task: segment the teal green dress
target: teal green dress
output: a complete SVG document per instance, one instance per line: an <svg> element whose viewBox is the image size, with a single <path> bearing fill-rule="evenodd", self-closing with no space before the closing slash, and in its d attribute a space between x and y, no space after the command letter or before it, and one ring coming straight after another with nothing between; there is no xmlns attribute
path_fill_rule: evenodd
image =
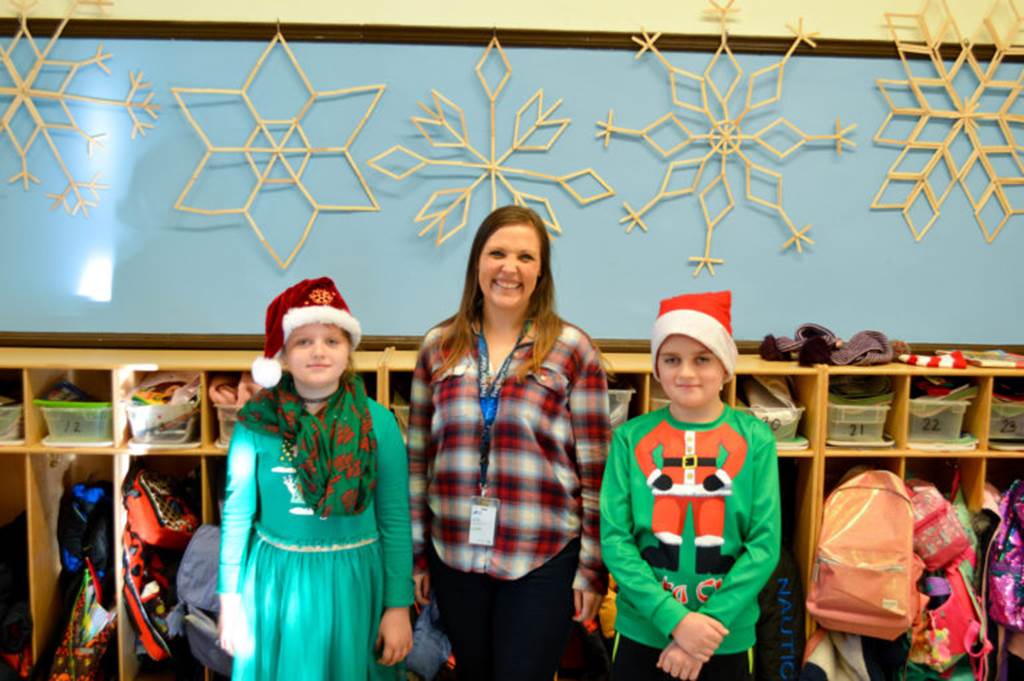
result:
<svg viewBox="0 0 1024 681"><path fill-rule="evenodd" d="M413 601L412 560L406 450L393 414L370 399L369 408L378 445L378 479L373 501L362 514L318 518L295 491L295 470L282 451L282 438L252 431L239 422L234 431L228 455L227 492L223 510L218 593L241 593L253 645L235 654L233 681L264 681L284 679L303 681L404 679L403 666L385 667L377 664L374 648L381 616L385 607L408 607Z"/></svg>

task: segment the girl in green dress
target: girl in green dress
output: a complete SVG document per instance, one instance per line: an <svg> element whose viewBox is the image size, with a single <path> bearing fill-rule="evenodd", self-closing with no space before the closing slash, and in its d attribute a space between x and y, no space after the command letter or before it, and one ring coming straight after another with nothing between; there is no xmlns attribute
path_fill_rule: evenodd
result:
<svg viewBox="0 0 1024 681"><path fill-rule="evenodd" d="M351 370L350 355L361 339L360 327L330 279L305 280L281 293L267 308L265 355L253 363L253 378L267 389L254 396L240 412L228 454L227 490L223 513L218 592L221 600L220 645L234 655L233 679L244 681L284 679L353 681L404 678L401 663L411 648L412 638L408 609L413 600L412 567L406 453L398 427L390 412L368 397L361 378Z"/></svg>

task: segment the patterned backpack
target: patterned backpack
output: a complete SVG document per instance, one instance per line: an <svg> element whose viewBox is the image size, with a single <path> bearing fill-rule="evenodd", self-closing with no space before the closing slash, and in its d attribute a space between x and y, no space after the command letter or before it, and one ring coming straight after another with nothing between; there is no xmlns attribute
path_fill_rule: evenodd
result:
<svg viewBox="0 0 1024 681"><path fill-rule="evenodd" d="M907 484L911 491L911 500L915 519L914 530L914 551L924 562L926 570L939 570L956 561L969 549L971 544L964 526L960 521L953 506L932 483L919 480L910 480Z"/></svg>
<svg viewBox="0 0 1024 681"><path fill-rule="evenodd" d="M1000 501L999 509L1001 523L989 548L988 593L989 613L993 620L1010 629L1024 632L1024 480L1016 480L1005 493Z"/></svg>
<svg viewBox="0 0 1024 681"><path fill-rule="evenodd" d="M51 681L66 681L73 679L84 681L94 681L105 678L101 665L102 659L116 632L116 609L107 610L101 605L102 597L100 583L90 560L86 557L85 565L80 578L80 586L72 606L65 632L55 653L50 673L47 678Z"/></svg>
<svg viewBox="0 0 1024 681"><path fill-rule="evenodd" d="M183 551L200 523L198 518L190 509L173 480L160 473L135 466L125 479L122 492L129 525L146 545Z"/></svg>
<svg viewBox="0 0 1024 681"><path fill-rule="evenodd" d="M185 501L185 495L173 479L133 463L123 484L123 503L128 514L123 535L122 567L123 587L122 591L127 612L144 650L155 661L171 658L170 629L167 619L174 602L173 575L167 564L176 565L180 557L173 553L183 551L200 523Z"/></svg>

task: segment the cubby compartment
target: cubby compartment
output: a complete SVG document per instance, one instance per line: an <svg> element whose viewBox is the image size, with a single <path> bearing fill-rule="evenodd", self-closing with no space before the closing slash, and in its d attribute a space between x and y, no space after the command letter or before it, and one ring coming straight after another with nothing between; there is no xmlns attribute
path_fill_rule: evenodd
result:
<svg viewBox="0 0 1024 681"><path fill-rule="evenodd" d="M21 445L24 441L24 400L22 380L22 372L15 369L0 369L0 447Z"/></svg>
<svg viewBox="0 0 1024 681"><path fill-rule="evenodd" d="M201 372L195 370L175 371L147 367L120 372L118 378L118 397L128 425L118 433L132 450L153 451L199 448L202 444L201 407L205 399L203 394L205 385ZM171 396L177 392L179 396L172 400Z"/></svg>
<svg viewBox="0 0 1024 681"><path fill-rule="evenodd" d="M647 404L646 400L649 393L649 375L643 371L643 367L637 366L623 366L622 370L611 371L608 376L609 418L613 430L632 418L645 412Z"/></svg>
<svg viewBox="0 0 1024 681"><path fill-rule="evenodd" d="M828 496L843 480L864 470L888 470L903 479L905 471L905 463L903 457L879 455L847 456L830 454L825 462L822 495L823 502Z"/></svg>
<svg viewBox="0 0 1024 681"><path fill-rule="evenodd" d="M205 499L209 496L204 474L205 466L203 456L162 453L126 454L116 456L115 478L118 489L122 489L129 477L139 468L155 471L173 478L182 497L199 522L203 521L207 516ZM137 634L132 622L128 603L124 594L124 575L119 571L117 575L118 603L118 629L117 644L122 667L120 678L125 679L174 677L192 662L187 654L177 659L155 662L137 646ZM127 519L127 513L122 502L115 508L115 552L119 566L124 558L125 547L123 537ZM173 575L184 550L146 548L160 554L166 566L166 574Z"/></svg>
<svg viewBox="0 0 1024 681"><path fill-rule="evenodd" d="M0 555L0 564L4 565L9 581L2 596L4 608L8 618L5 624L5 643L14 644L19 633L24 636L27 647L18 645L18 653L12 652L11 665L20 662L19 666L22 670L33 661L32 630L31 622L17 620L14 615L20 609L30 607L29 564L26 501L26 455L3 453L0 457L0 546L4 547Z"/></svg>
<svg viewBox="0 0 1024 681"><path fill-rule="evenodd" d="M68 368L64 370L56 369L36 369L28 372L28 394L34 396L31 405L25 404L24 420L26 440L41 443L44 447L65 448L99 448L114 446L111 372L106 370ZM63 382L74 385L85 399L71 400L65 395L54 395L54 389Z"/></svg>
<svg viewBox="0 0 1024 681"><path fill-rule="evenodd" d="M64 603L60 582L61 564L57 533L58 521L62 497L74 484L114 481L116 456L104 453L63 452L25 454L25 489L29 559L30 607L33 624L32 646L33 658L45 666L63 634L62 628L70 603ZM117 511L115 502L109 522L115 528ZM115 558L111 563L112 569L119 569L119 563ZM117 659L117 650L109 652ZM114 540L116 547L117 533L115 529Z"/></svg>

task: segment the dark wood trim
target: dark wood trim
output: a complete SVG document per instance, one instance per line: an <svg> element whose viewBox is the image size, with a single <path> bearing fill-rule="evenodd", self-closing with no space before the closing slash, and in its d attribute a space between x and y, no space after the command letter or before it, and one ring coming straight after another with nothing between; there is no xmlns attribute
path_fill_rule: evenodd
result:
<svg viewBox="0 0 1024 681"><path fill-rule="evenodd" d="M211 350L261 350L263 345L263 336L253 334L177 334L0 332L0 347L99 348L134 349ZM400 350L414 350L419 347L421 336L363 336L360 350L382 350L390 346ZM911 342L914 352L931 354L940 349L953 348L979 350L1002 349L1024 355L1024 345L1003 345ZM597 343L603 352L643 353L649 351L649 341L644 339L596 339ZM758 354L759 340L739 340L736 345L742 354Z"/></svg>
<svg viewBox="0 0 1024 681"><path fill-rule="evenodd" d="M205 40L270 40L278 27L272 23L232 22L193 22L141 20L75 19L66 26L64 35L70 37L95 38ZM285 37L291 41L466 45L484 46L495 32L493 27L440 27L362 24L325 24L292 23L281 26ZM499 29L498 34L504 46L635 50L631 32L569 30ZM892 41L819 38L816 50L803 45L795 53L801 55L892 58L898 56ZM721 42L717 34L680 34L664 33L658 41L659 48L674 51L715 51ZM730 36L729 45L735 53L785 53L793 40L782 37ZM34 35L48 35L56 29L58 21L54 19L29 19L29 27ZM18 20L14 18L0 19L0 34L11 35L18 29ZM960 45L948 44L943 47L943 57L953 59L959 54ZM992 46L976 46L975 55L987 60L993 52Z"/></svg>

